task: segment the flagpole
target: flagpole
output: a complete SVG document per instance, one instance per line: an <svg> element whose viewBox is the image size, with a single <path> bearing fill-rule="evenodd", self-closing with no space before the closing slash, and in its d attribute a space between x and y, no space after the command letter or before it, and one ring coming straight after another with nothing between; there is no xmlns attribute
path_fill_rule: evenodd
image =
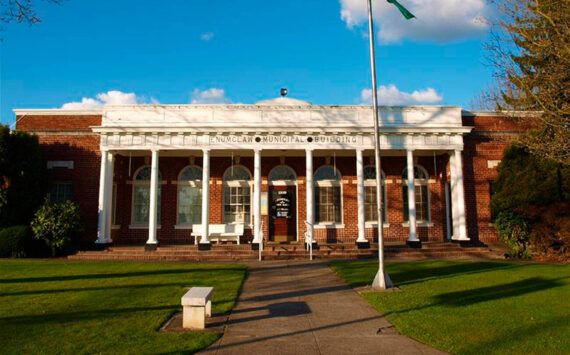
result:
<svg viewBox="0 0 570 355"><path fill-rule="evenodd" d="M376 184L376 192L378 232L378 254L379 268L371 287L377 290L383 290L392 287L391 281L388 275L385 271L384 264L383 230L382 201L382 181L380 152L379 125L378 99L377 94L376 72L374 38L374 30L372 8L372 0L367 0L369 23L369 33L372 87L373 116L374 120L375 156Z"/></svg>

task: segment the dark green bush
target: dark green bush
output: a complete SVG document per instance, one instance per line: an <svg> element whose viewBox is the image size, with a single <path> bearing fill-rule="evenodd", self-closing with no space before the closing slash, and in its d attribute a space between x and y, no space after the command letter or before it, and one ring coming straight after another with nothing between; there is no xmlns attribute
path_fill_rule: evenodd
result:
<svg viewBox="0 0 570 355"><path fill-rule="evenodd" d="M27 226L11 226L0 231L0 257L8 257L19 258L40 256L45 253L45 245L34 238L31 229Z"/></svg>
<svg viewBox="0 0 570 355"><path fill-rule="evenodd" d="M517 145L513 145L505 150L504 156L499 168L499 176L493 184L493 194L491 204L494 216L504 211L519 211L529 206L545 206L557 202L570 200L570 167L548 160L536 157L530 154L526 148Z"/></svg>
<svg viewBox="0 0 570 355"><path fill-rule="evenodd" d="M53 256L62 251L74 240L83 229L80 218L80 209L78 204L70 201L65 201L51 204L47 199L35 214L34 218L31 223L31 228L36 239L44 241L50 249Z"/></svg>
<svg viewBox="0 0 570 355"><path fill-rule="evenodd" d="M45 169L45 163L43 159L38 137L26 132L12 131L6 126L0 126L0 228L17 225L24 225L29 224L35 212L42 203L48 187Z"/></svg>
<svg viewBox="0 0 570 355"><path fill-rule="evenodd" d="M499 234L499 238L507 245L508 250L507 252L510 257L529 259L531 256L528 249L531 241L530 224L526 216L511 212L502 212L496 217L495 224Z"/></svg>
<svg viewBox="0 0 570 355"><path fill-rule="evenodd" d="M496 216L495 223L501 239L505 242L512 257L526 258L535 253L566 257L570 249L570 238L568 229L570 222L570 166L531 155L525 147L514 144L505 150L504 156L499 168L499 176L493 184L493 195L491 201L492 214Z"/></svg>

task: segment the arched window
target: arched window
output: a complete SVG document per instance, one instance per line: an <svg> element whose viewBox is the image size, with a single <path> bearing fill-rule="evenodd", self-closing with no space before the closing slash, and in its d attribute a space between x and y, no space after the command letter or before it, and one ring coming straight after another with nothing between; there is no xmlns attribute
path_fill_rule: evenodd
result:
<svg viewBox="0 0 570 355"><path fill-rule="evenodd" d="M429 205L429 175L423 167L416 165L414 168L415 201L416 207L416 218L417 222L427 222L430 220ZM402 175L403 185L402 191L404 210L404 220L409 221L408 194L407 188L408 182L407 180L408 176L407 169L404 169Z"/></svg>
<svg viewBox="0 0 570 355"><path fill-rule="evenodd" d="M197 166L188 166L181 171L178 178L178 193L177 220L178 225L186 225L199 224L201 221L201 203L202 169Z"/></svg>
<svg viewBox="0 0 570 355"><path fill-rule="evenodd" d="M284 165L281 165L276 167L271 170L268 176L268 180L271 181L285 181L289 182L293 181L293 182L297 180L297 178L296 174L292 168L288 166Z"/></svg>
<svg viewBox="0 0 570 355"><path fill-rule="evenodd" d="M227 169L223 177L224 190L223 191L223 199L224 203L223 210L223 219L224 223L240 223L251 224L251 175L247 168L239 165L235 165Z"/></svg>
<svg viewBox="0 0 570 355"><path fill-rule="evenodd" d="M135 172L133 183L133 197L132 220L132 224L136 226L148 226L149 218L150 192L151 166L144 166ZM158 188L157 219L160 225L161 207L161 182L162 178L159 170L158 175Z"/></svg>
<svg viewBox="0 0 570 355"><path fill-rule="evenodd" d="M366 166L364 169L364 179L365 201L365 222L377 222L378 218L376 200L376 171L374 166ZM385 175L382 170L382 189L381 193L382 195L383 211L383 223L387 223L387 217L386 188Z"/></svg>
<svg viewBox="0 0 570 355"><path fill-rule="evenodd" d="M316 214L315 223L342 223L342 190L341 192L342 179L341 175L337 169L329 165L318 168L314 175L315 187Z"/></svg>

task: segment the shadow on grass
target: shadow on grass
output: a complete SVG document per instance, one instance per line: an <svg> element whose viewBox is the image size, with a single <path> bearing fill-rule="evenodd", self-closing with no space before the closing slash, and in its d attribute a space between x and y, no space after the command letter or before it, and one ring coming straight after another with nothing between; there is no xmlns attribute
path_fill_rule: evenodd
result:
<svg viewBox="0 0 570 355"><path fill-rule="evenodd" d="M528 264L496 263L498 262L469 262L457 264L434 267L427 267L413 268L414 263L409 264L411 269L389 274L397 285L407 285L436 279L440 279L454 277L458 275L467 275L491 271L500 270L523 267Z"/></svg>
<svg viewBox="0 0 570 355"><path fill-rule="evenodd" d="M102 291L124 289L130 289L134 290L141 289L146 289L166 287L178 287L182 289L192 286L208 286L208 281L201 283L193 282L191 286L187 283L159 283L149 284L127 285L118 285L95 287L73 288L56 289L36 290L32 290L12 292L0 293L0 297L22 296L41 295L74 292L85 292ZM213 305L223 304L237 301L237 296L236 299L231 299L217 300L212 302Z"/></svg>
<svg viewBox="0 0 570 355"><path fill-rule="evenodd" d="M401 286L413 284L438 279L452 278L458 275L467 275L499 270L525 267L529 264L523 264L492 262L468 262L450 265L424 267L423 261L419 262L411 262L404 265L398 264L397 266L405 269L394 272L389 272L391 278L396 285ZM351 287L357 287L369 285L373 277L367 268L368 263L354 262L343 262L342 269L336 271L341 275L345 275L350 281L348 281ZM372 270L375 274L376 269Z"/></svg>
<svg viewBox="0 0 570 355"><path fill-rule="evenodd" d="M238 268L199 268L197 269L184 269L162 270L155 270L124 273L92 274L77 275L57 276L36 277L30 278L18 278L0 279L0 284L16 283L37 282L66 281L80 280L99 279L120 278L127 277L150 276L174 274L181 274L201 272L203 273L231 271L235 272L241 270Z"/></svg>
<svg viewBox="0 0 570 355"><path fill-rule="evenodd" d="M507 334L502 333L491 340L470 345L469 352L475 354L481 354L488 353L490 349L495 349L498 353L502 347L508 346L509 341L519 341L526 338L543 338L546 340L546 333L553 331L558 332L568 326L569 320L567 316L559 316L547 321L537 322L529 326L517 330L517 331L507 335ZM558 352L563 353L564 349L556 348L557 345L552 345L551 350L553 354ZM531 353L535 353L536 349L526 349ZM541 353L547 353L545 349L541 349ZM551 340L546 342L552 344Z"/></svg>
<svg viewBox="0 0 570 355"><path fill-rule="evenodd" d="M165 305L167 306L145 307L135 307L112 309L101 309L79 312L52 313L37 315L16 316L0 318L0 321L9 323L12 326L42 323L50 323L54 322L59 323L67 323L95 319L113 318L118 317L124 314L131 313L155 311L169 311L173 312L180 309L180 305Z"/></svg>
<svg viewBox="0 0 570 355"><path fill-rule="evenodd" d="M479 288L461 291L445 293L432 297L433 301L427 305L400 310L385 312L383 316L406 313L430 308L439 306L456 307L462 307L484 302L520 296L531 293L546 290L566 285L560 281L570 278L568 277L553 279L536 278L536 277L505 284Z"/></svg>
<svg viewBox="0 0 570 355"><path fill-rule="evenodd" d="M565 285L559 281L570 278L569 277L554 279L546 279L538 277L534 277L506 284L490 286L462 291L452 292L442 294L435 296L435 303L438 304L457 307L475 304L477 303L524 295L530 293L551 289Z"/></svg>

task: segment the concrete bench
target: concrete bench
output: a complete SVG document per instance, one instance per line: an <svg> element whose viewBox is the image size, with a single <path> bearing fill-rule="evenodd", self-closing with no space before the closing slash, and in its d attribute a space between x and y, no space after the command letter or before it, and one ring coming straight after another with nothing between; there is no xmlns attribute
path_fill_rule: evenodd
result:
<svg viewBox="0 0 570 355"><path fill-rule="evenodd" d="M213 287L192 287L181 299L181 303L183 307L183 328L188 329L205 329L205 323L206 317L211 317L211 310L212 304L211 300L213 295Z"/></svg>
<svg viewBox="0 0 570 355"><path fill-rule="evenodd" d="M218 242L231 240L236 241L239 246L240 243L240 238L244 233L244 224L209 224L209 240ZM192 224L192 231L191 235L195 237L195 244L199 243L197 238L202 236L202 224Z"/></svg>

